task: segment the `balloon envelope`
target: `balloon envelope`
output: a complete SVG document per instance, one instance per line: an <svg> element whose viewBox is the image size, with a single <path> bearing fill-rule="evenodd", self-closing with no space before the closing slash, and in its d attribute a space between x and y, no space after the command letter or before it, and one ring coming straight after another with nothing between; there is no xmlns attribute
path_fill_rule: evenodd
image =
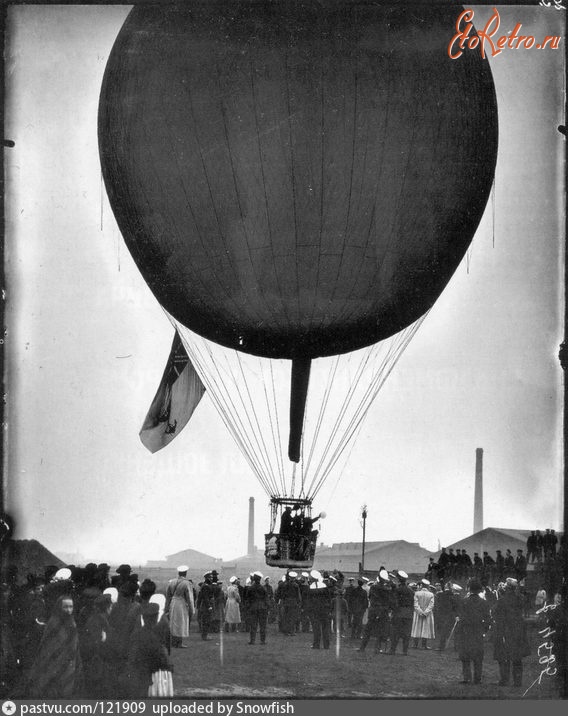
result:
<svg viewBox="0 0 568 716"><path fill-rule="evenodd" d="M446 52L460 9L422 7L415 9L344 3L231 2L187 3L182 7L137 6L129 14L110 55L102 87L99 112L99 144L104 179L116 219L130 251L159 302L184 326L222 345L265 357L312 358L354 350L390 336L412 323L433 305L466 251L482 215L493 180L497 148L497 114L494 88L488 62L472 49L453 61Z"/></svg>

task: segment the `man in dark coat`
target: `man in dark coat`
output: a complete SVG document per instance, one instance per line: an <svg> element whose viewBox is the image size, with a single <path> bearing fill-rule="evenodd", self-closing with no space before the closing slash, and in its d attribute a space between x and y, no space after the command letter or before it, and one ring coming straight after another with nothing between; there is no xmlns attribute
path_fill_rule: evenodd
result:
<svg viewBox="0 0 568 716"><path fill-rule="evenodd" d="M504 579L505 565L505 559L503 555L501 550L496 550L496 554L494 570L494 577L493 582L500 582Z"/></svg>
<svg viewBox="0 0 568 716"><path fill-rule="evenodd" d="M197 598L197 605L196 605L201 633L201 640L208 640L208 635L215 606L215 599L216 591L213 585L213 575L211 571L204 575L204 581L201 585Z"/></svg>
<svg viewBox="0 0 568 716"><path fill-rule="evenodd" d="M504 560L504 578L510 577L514 577L515 567L515 560L510 549L506 549L506 554Z"/></svg>
<svg viewBox="0 0 568 716"><path fill-rule="evenodd" d="M438 559L438 577L442 582L449 577L449 566L450 562L448 554L444 546Z"/></svg>
<svg viewBox="0 0 568 716"><path fill-rule="evenodd" d="M466 579L472 576L472 561L466 549L462 549L462 570L463 578Z"/></svg>
<svg viewBox="0 0 568 716"><path fill-rule="evenodd" d="M380 571L376 582L372 584L369 593L369 603L368 620L363 632L363 637L359 651L364 652L371 636L375 635L376 639L375 653L382 653L388 639L390 631L390 616L395 606L394 596L390 584L388 574L385 570Z"/></svg>
<svg viewBox="0 0 568 716"><path fill-rule="evenodd" d="M352 618L351 627L351 635L352 639L359 639L362 631L362 624L363 616L368 606L368 598L367 593L363 587L363 581L360 577L357 581L357 585L352 593L350 604Z"/></svg>
<svg viewBox="0 0 568 716"><path fill-rule="evenodd" d="M455 635L455 641L459 658L462 662L463 678L462 683L472 683L471 665L473 662L473 684L481 684L484 649L484 636L490 626L490 610L485 600L480 597L482 586L478 580L472 580L469 586L469 594L462 604Z"/></svg>
<svg viewBox="0 0 568 716"><path fill-rule="evenodd" d="M452 591L450 581L444 585L443 591L436 594L434 605L434 614L435 630L439 638L438 646L435 651L444 651L447 641L454 626L458 612L458 602L456 597Z"/></svg>
<svg viewBox="0 0 568 716"><path fill-rule="evenodd" d="M481 581L483 586L493 583L496 573L496 564L494 559L487 552L483 552L483 563L482 576Z"/></svg>
<svg viewBox="0 0 568 716"><path fill-rule="evenodd" d="M449 548L448 557L448 562L449 576L454 579L457 577L457 566L458 560L456 555L454 552L453 548Z"/></svg>
<svg viewBox="0 0 568 716"><path fill-rule="evenodd" d="M527 572L527 562L522 549L517 549L517 556L515 562L515 578L519 581L523 580L526 576Z"/></svg>
<svg viewBox="0 0 568 716"><path fill-rule="evenodd" d="M529 655L530 651L525 622L523 618L523 602L518 590L516 580L508 577L502 597L497 600L492 613L494 621L493 635L494 657L499 664L500 678L499 685L508 685L512 668L513 686L521 686L523 670L522 658Z"/></svg>
<svg viewBox="0 0 568 716"><path fill-rule="evenodd" d="M292 526L293 520L291 508L288 504L285 508L281 516L280 527L279 532L280 536L288 537L292 531Z"/></svg>
<svg viewBox="0 0 568 716"><path fill-rule="evenodd" d="M526 554L528 563L532 563L535 561L537 553L537 544L536 533L534 529L527 538L526 545Z"/></svg>
<svg viewBox="0 0 568 716"><path fill-rule="evenodd" d="M398 641L402 640L403 655L408 655L408 650L414 613L414 592L407 584L408 575L402 569L396 572L399 581L399 585L395 592L395 600L392 618L392 627L390 651L391 656L395 654Z"/></svg>
<svg viewBox="0 0 568 716"><path fill-rule="evenodd" d="M257 628L260 633L260 644L265 644L266 640L266 631L268 612L268 595L265 587L260 583L263 576L260 572L254 572L251 577L251 583L245 592L245 598L247 605L247 610L249 615L250 631L249 645L254 645L256 640Z"/></svg>
<svg viewBox="0 0 568 716"><path fill-rule="evenodd" d="M311 581L307 596L307 609L312 626L313 636L312 649L319 649L323 645L323 649L329 649L330 643L331 621L331 615L333 599L332 594L332 588L325 584L321 574L316 570L311 570L310 575Z"/></svg>
<svg viewBox="0 0 568 716"><path fill-rule="evenodd" d="M348 584L344 590L344 596L347 603L348 610L347 613L347 624L350 629L352 625L352 614L351 603L352 595L355 589L355 579L351 576L348 580Z"/></svg>
<svg viewBox="0 0 568 716"><path fill-rule="evenodd" d="M301 601L301 595L297 579L297 573L292 571L287 574L285 581L279 585L278 594L282 611L282 633L289 635L295 635L296 627L300 613Z"/></svg>
<svg viewBox="0 0 568 716"><path fill-rule="evenodd" d="M483 581L483 560L476 551L474 554L472 567L473 571L473 576L477 579Z"/></svg>

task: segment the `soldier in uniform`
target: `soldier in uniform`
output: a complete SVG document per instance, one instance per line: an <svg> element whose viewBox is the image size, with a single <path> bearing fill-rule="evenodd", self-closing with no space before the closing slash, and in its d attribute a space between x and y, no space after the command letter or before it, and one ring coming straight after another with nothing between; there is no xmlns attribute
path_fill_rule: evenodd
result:
<svg viewBox="0 0 568 716"><path fill-rule="evenodd" d="M249 644L254 646L256 639L257 628L260 634L260 644L265 644L266 640L266 631L268 611L268 595L266 589L261 583L263 576L260 572L254 572L251 577L251 584L245 592L245 599L247 603L247 611L249 616L250 634Z"/></svg>
<svg viewBox="0 0 568 716"><path fill-rule="evenodd" d="M407 584L408 574L401 570L399 570L395 573L399 581L399 585L395 591L395 601L392 619L392 627L390 651L391 656L395 654L398 641L402 640L403 655L407 655L410 640L414 611L414 593Z"/></svg>
<svg viewBox="0 0 568 716"><path fill-rule="evenodd" d="M204 576L204 581L201 585L197 598L197 609L202 640L208 640L208 634L210 630L211 621L215 605L215 590L213 586L213 577L212 572L207 572Z"/></svg>
<svg viewBox="0 0 568 716"><path fill-rule="evenodd" d="M329 649L330 642L332 600L332 592L333 588L328 586L324 581L320 572L313 569L310 573L311 582L309 586L308 594L307 598L308 602L307 607L313 631L313 638L312 649L320 649L322 644L324 649Z"/></svg>
<svg viewBox="0 0 568 716"><path fill-rule="evenodd" d="M462 662L463 683L472 683L471 666L473 662L473 684L481 684L484 650L484 636L489 627L490 621L490 612L489 607L485 600L481 598L482 584L477 580L471 580L469 587L469 594L462 604L457 624L455 640L459 658Z"/></svg>
<svg viewBox="0 0 568 716"><path fill-rule="evenodd" d="M364 629L362 642L358 650L363 653L372 635L376 636L375 654L382 653L390 634L390 616L395 605L394 601L394 597L386 570L381 570L376 581L371 587L369 593L369 603L368 620Z"/></svg>

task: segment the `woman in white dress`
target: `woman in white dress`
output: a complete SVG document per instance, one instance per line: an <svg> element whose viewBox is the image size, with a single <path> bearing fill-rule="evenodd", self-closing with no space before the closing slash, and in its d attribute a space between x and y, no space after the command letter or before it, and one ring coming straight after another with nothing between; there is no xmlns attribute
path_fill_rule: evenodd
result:
<svg viewBox="0 0 568 716"><path fill-rule="evenodd" d="M237 631L237 627L241 622L239 589L236 584L237 578L234 576L229 579L229 585L227 589L227 600L225 612L225 631Z"/></svg>

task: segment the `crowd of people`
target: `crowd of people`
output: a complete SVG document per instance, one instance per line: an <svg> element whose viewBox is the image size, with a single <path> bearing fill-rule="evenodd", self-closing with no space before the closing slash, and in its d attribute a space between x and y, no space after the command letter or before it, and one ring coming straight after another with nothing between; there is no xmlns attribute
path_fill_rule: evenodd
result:
<svg viewBox="0 0 568 716"><path fill-rule="evenodd" d="M215 570L206 573L196 586L187 576L188 566L181 565L161 593L151 579L140 580L129 565L120 565L112 576L108 564L90 564L83 568L47 568L42 576L29 575L25 584L18 584L17 573L9 571L3 582L2 629L2 696L21 698L141 698L151 696L173 696L172 649L186 648L193 617L202 640L223 638L221 632L243 632L248 636L247 645L266 644L268 624L275 624L284 638L300 632L310 633L312 649L330 649L333 634L338 642L364 652L373 639L375 653L408 655L411 648L444 651L451 639L463 664L463 682L480 683L485 635L490 632L503 686L512 678L514 686L522 683L522 658L527 655L526 600L522 582L510 575L494 586L484 583L475 575L463 586L451 580L433 583L427 578L411 580L403 570L388 571L382 566L374 580L361 575L347 578L339 571L286 572L276 584L256 570L243 581L235 575L225 585ZM540 588L533 600L533 613L546 604L560 604L560 597Z"/></svg>
<svg viewBox="0 0 568 716"><path fill-rule="evenodd" d="M498 548L493 556L484 550L481 555L475 551L471 557L465 549L456 549L443 547L437 561L431 556L426 569L426 578L433 582L455 581L464 582L471 578L481 581L483 586L499 584L509 577L521 582L526 578L529 565L533 565L540 575L541 581L545 582L548 591L554 591L561 580L562 572L568 551L564 537L559 541L554 529L547 529L543 535L539 530L533 530L528 538L526 552L519 547L514 555L511 549L502 550Z"/></svg>

